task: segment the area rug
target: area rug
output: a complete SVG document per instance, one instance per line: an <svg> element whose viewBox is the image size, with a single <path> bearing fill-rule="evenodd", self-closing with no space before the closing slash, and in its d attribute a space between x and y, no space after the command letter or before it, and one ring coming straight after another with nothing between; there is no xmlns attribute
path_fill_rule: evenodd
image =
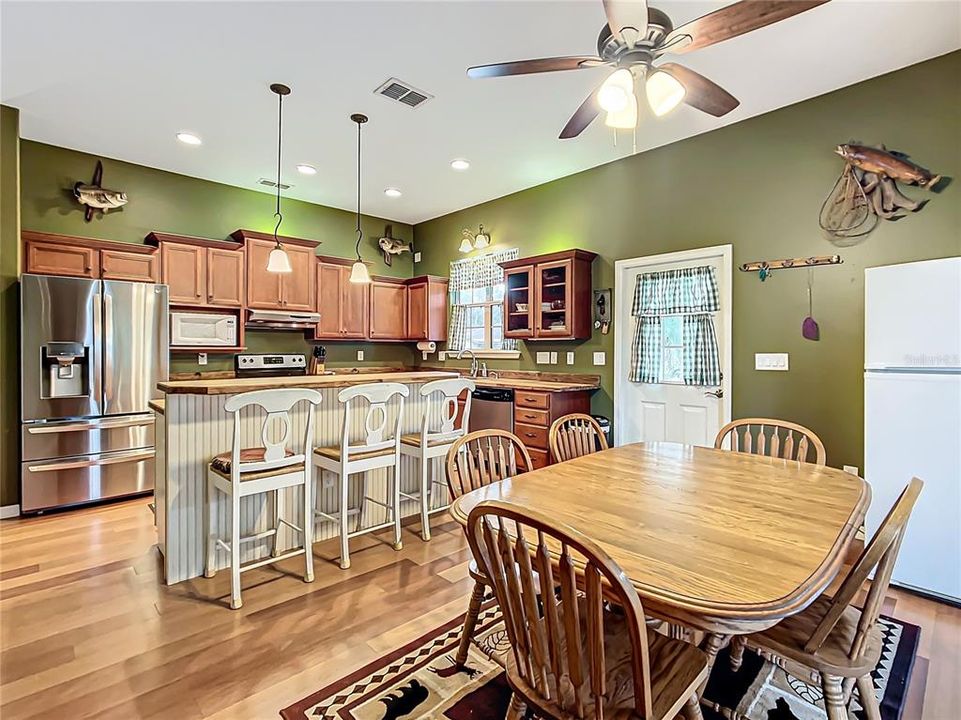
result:
<svg viewBox="0 0 961 720"><path fill-rule="evenodd" d="M466 667L458 670L453 661L458 646L462 617L450 622L280 711L284 720L503 720L511 693L502 669L503 659L509 648L497 606L486 609L481 615ZM730 672L725 649L719 656L704 697L719 710L704 709L705 720L740 717L750 720L823 720L826 716L820 689L807 684L751 652L745 652L743 665L737 673ZM882 720L900 720L920 634L919 627L886 617L882 619L884 639L882 657L872 676L881 707ZM850 720L866 720L855 690L848 709Z"/></svg>

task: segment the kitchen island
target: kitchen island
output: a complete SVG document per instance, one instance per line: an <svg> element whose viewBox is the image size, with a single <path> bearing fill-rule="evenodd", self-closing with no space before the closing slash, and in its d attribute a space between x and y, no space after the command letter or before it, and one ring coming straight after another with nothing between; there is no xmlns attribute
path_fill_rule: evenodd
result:
<svg viewBox="0 0 961 720"><path fill-rule="evenodd" d="M234 417L223 409L228 397L253 390L296 387L317 389L323 397L314 421L314 447L338 445L342 436L343 408L337 399L338 391L347 386L378 382L396 382L410 387L401 424L401 433L419 432L428 404L419 394L420 385L434 380L456 377L458 373L442 371L400 371L396 372L352 372L318 376L193 379L158 383L158 387L167 397L151 406L156 414L156 517L159 545L164 557L166 583L171 585L203 574L204 556L203 518L207 465L214 456L231 450ZM241 504L242 533L246 535L266 530L272 521L272 509L267 495L244 498ZM338 505L333 477L318 470L315 475L315 507L326 512L332 512ZM264 413L251 411L242 417L242 446L259 447ZM280 492L282 517L300 518L302 502L301 489L291 488ZM419 472L414 459L401 457L401 489L405 492L418 492ZM269 552L269 538L244 543L241 555L242 563L263 557ZM291 414L293 448L297 448L306 427L306 409L297 407ZM386 521L385 509L368 502L364 517L357 519L363 528ZM379 470L368 473L368 494L387 493L387 471ZM228 526L228 505L218 493L216 532L223 537ZM315 526L314 541L336 537L337 529L333 523L318 519ZM283 525L278 535L278 551L296 547L300 540ZM365 410L351 412L352 440L361 436ZM357 505L360 491L360 476L351 476L350 506ZM417 501L404 500L401 515L415 515L418 511ZM217 567L227 567L227 556L222 548L217 550ZM433 507L442 507L448 499L438 492L432 499ZM441 459L436 459L431 473L443 472Z"/></svg>

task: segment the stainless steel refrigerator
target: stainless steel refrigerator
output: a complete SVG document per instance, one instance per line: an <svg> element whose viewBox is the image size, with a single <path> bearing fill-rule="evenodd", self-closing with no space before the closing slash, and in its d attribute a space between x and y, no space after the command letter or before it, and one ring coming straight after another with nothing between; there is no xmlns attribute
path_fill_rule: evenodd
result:
<svg viewBox="0 0 961 720"><path fill-rule="evenodd" d="M163 285L25 274L21 278L21 511L28 513L152 491L154 484L154 419L147 402L160 395L155 386L169 376L168 289Z"/></svg>

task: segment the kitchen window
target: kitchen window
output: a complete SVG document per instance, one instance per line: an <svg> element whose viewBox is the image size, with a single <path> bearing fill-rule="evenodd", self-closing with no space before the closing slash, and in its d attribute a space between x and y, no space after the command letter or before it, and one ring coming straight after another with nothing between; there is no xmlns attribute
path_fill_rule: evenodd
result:
<svg viewBox="0 0 961 720"><path fill-rule="evenodd" d="M451 263L450 284L450 314L448 350L452 352L468 349L482 353L516 352L516 341L504 337L504 320L503 307L505 288L504 272L499 263L518 258L518 249L510 249L491 253Z"/></svg>

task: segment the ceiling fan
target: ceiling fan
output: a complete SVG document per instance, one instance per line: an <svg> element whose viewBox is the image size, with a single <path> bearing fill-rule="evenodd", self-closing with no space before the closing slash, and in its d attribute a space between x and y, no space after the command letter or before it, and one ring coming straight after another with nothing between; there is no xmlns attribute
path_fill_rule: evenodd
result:
<svg viewBox="0 0 961 720"><path fill-rule="evenodd" d="M603 83L583 101L560 133L561 140L576 137L603 111L607 112L606 125L616 128L635 128L637 121L636 82L643 81L648 104L656 116L664 115L682 102L718 118L738 107L738 100L711 80L681 65L671 62L654 64L665 53L681 54L712 45L780 21L825 3L830 0L742 0L701 17L675 29L669 17L662 11L648 6L646 0L602 0L608 23L601 29L597 44L597 56L566 56L475 66L467 70L472 79L602 67L616 68Z"/></svg>

